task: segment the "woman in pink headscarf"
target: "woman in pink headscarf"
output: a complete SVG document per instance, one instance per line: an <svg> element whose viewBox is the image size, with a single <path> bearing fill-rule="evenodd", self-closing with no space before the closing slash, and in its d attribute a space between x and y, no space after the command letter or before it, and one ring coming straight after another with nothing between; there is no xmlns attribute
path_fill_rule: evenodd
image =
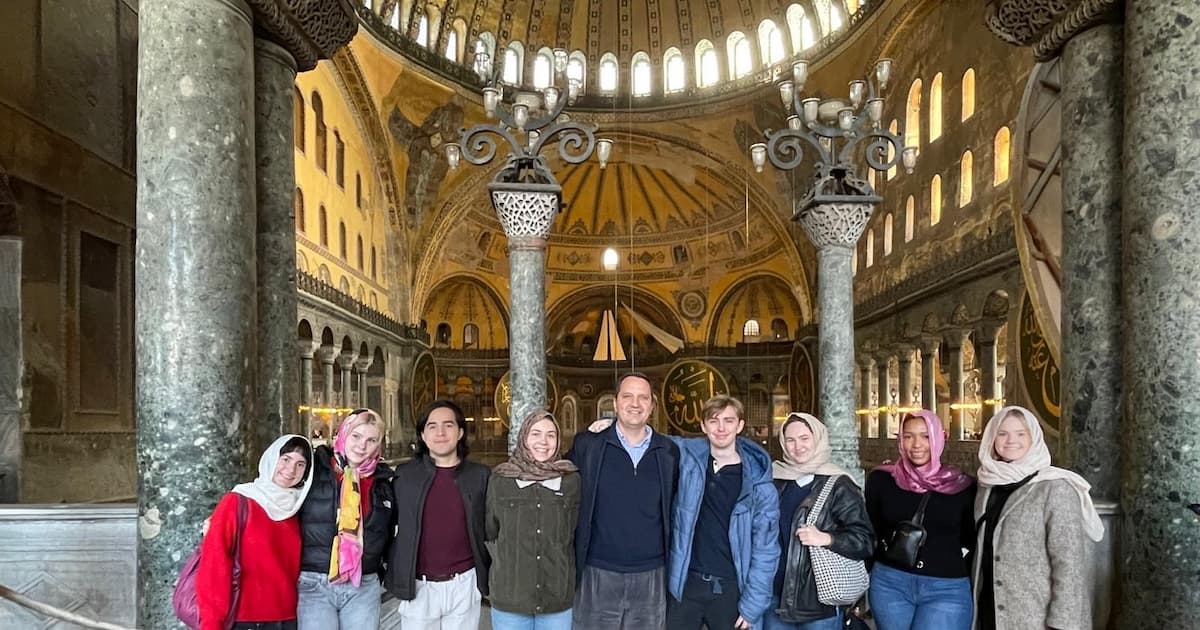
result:
<svg viewBox="0 0 1200 630"><path fill-rule="evenodd" d="M869 594L878 630L967 630L971 628L973 610L967 551L974 548L975 532L973 512L976 489L974 480L956 468L943 465L940 459L945 446L945 434L940 420L933 411L923 410L908 415L903 421L898 439L898 458L896 462L878 467L868 477L865 491L867 508L878 543ZM912 536L922 530L925 536L920 545L913 544L919 536Z"/></svg>
<svg viewBox="0 0 1200 630"><path fill-rule="evenodd" d="M347 630L378 627L382 592L381 580L394 524L393 509L392 469L380 461L384 423L377 413L368 409L357 409L346 416L335 434L331 448L323 445L315 449L313 471L313 486L300 513L302 548L297 617L299 630Z"/></svg>

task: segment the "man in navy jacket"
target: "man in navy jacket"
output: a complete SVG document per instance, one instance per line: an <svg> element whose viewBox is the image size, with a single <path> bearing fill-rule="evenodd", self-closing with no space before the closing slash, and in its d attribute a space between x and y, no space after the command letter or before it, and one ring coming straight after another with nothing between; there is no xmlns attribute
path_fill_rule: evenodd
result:
<svg viewBox="0 0 1200 630"><path fill-rule="evenodd" d="M578 589L573 610L574 630L659 630L665 627L666 605L666 570L671 541L671 514L678 473L679 449L669 440L646 424L655 408L652 386L646 375L631 372L620 379L616 400L617 421L600 433L579 433L567 457L578 466L583 483L580 511L575 540Z"/></svg>

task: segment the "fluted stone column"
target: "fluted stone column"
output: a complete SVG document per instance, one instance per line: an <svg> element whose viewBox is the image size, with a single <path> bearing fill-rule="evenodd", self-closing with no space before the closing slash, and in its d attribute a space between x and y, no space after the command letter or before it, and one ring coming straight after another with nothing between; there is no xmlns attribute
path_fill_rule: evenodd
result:
<svg viewBox="0 0 1200 630"><path fill-rule="evenodd" d="M295 223L293 198L295 185L293 135L293 87L296 75L296 62L287 50L263 38L254 40L256 192L257 208L258 371L257 375L258 411L253 432L256 442L251 458L281 435L301 431L297 416L298 383L295 355L297 308Z"/></svg>
<svg viewBox="0 0 1200 630"><path fill-rule="evenodd" d="M962 352L963 334L959 332L953 332L944 336L943 344L944 354L947 364L950 405L960 404L964 402L963 356ZM952 406L948 412L947 425L950 441L961 441L963 436L963 410L954 410Z"/></svg>
<svg viewBox="0 0 1200 630"><path fill-rule="evenodd" d="M860 374L859 408L864 410L872 408L871 395L874 361L870 356L860 352L856 358ZM859 418L860 434L864 439L869 436L869 430L870 416L865 414Z"/></svg>
<svg viewBox="0 0 1200 630"><path fill-rule="evenodd" d="M560 208L558 192L520 192L492 189L492 199L509 242L510 289L511 311L509 338L512 399L507 449L512 453L523 418L532 410L546 405L545 318L545 256L550 227Z"/></svg>
<svg viewBox="0 0 1200 630"><path fill-rule="evenodd" d="M338 405L332 406L350 407L352 404L351 396L352 388L352 370L358 355L344 351L339 357L338 362L338 366L340 370L340 399Z"/></svg>
<svg viewBox="0 0 1200 630"><path fill-rule="evenodd" d="M318 343L303 338L298 345L300 353L300 402L302 406L311 407L313 403L313 361L315 353L319 347ZM301 428L305 436L311 435L313 429L312 424L312 414L311 410L305 410L301 415Z"/></svg>
<svg viewBox="0 0 1200 630"><path fill-rule="evenodd" d="M1062 255L1063 281L1061 374L1062 396L1062 436L1067 463L1092 483L1094 496L1115 501L1120 490L1122 379L1121 304L1121 167L1123 124L1122 99L1123 27L1119 24L1102 24L1073 37L1065 46L1062 57L1062 140L1063 224Z"/></svg>
<svg viewBox="0 0 1200 630"><path fill-rule="evenodd" d="M940 369L938 358L938 350L941 342L938 338L929 337L922 339L920 346L922 370L921 383L922 400L921 405L923 409L936 412L937 404L937 388L936 379Z"/></svg>
<svg viewBox="0 0 1200 630"><path fill-rule="evenodd" d="M253 422L256 317L255 268L254 50L251 11L242 0L158 0L140 3L137 105L137 240L135 266L136 400L138 483L138 627L147 628L177 627L170 596L181 564L200 539L201 527L220 497L241 479L246 423Z"/></svg>
<svg viewBox="0 0 1200 630"><path fill-rule="evenodd" d="M1200 554L1200 524L1186 506L1200 501L1200 318L1200 307L1193 288L1200 286L1200 250L1194 241L1200 232L1200 181L1195 168L1200 162L1200 116L1191 87L1200 83L1196 29L1200 19L1200 3L1127 0L1125 4L1125 109L1123 204L1123 271L1125 415L1120 433L1123 447L1120 628L1194 627L1200 616L1200 588L1196 588Z"/></svg>
<svg viewBox="0 0 1200 630"><path fill-rule="evenodd" d="M985 323L976 328L976 362L980 370L980 376L981 420L985 423L1000 409L999 405L986 402L990 400L995 400L1000 397L997 386L997 336L1002 324L996 323Z"/></svg>
<svg viewBox="0 0 1200 630"><path fill-rule="evenodd" d="M878 408L885 408L890 406L890 353L878 353L875 358L875 365L877 373ZM878 436L885 439L889 437L890 412L884 411L877 413L877 426Z"/></svg>
<svg viewBox="0 0 1200 630"><path fill-rule="evenodd" d="M323 375L323 404L328 407L335 407L337 406L334 394L334 366L338 356L338 351L336 347L332 346L323 346L320 351L319 356L322 365Z"/></svg>
<svg viewBox="0 0 1200 630"><path fill-rule="evenodd" d="M913 403L912 388L912 380L913 346L902 345L897 348L898 379L899 401L900 407L911 407Z"/></svg>
<svg viewBox="0 0 1200 630"><path fill-rule="evenodd" d="M854 473L858 482L862 483L862 468L858 445L853 386L854 352L852 260L855 246L864 229L874 207L873 203L866 201L853 203L823 203L799 212L797 219L818 251L818 299L820 318L818 329L819 352L820 416L828 427L834 462Z"/></svg>

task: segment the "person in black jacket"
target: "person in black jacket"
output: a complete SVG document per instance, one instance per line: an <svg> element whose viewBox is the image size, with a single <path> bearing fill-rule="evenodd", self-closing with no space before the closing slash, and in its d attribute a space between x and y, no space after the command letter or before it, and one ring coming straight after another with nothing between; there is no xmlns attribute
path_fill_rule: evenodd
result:
<svg viewBox="0 0 1200 630"><path fill-rule="evenodd" d="M377 627L379 621L382 590L381 586L393 524L392 470L380 461L383 419L370 409L358 409L350 413L341 423L331 448L323 445L316 448L313 466L313 485L299 513L302 539L301 572L298 583L299 600L297 614L298 630L346 630Z"/></svg>
<svg viewBox="0 0 1200 630"><path fill-rule="evenodd" d="M773 610L767 612L764 625L766 630L837 630L842 627L844 609L824 604L819 599L810 555L812 547L825 547L850 560L867 560L873 553L874 534L861 492L845 470L831 463L831 448L825 426L815 416L794 412L787 417L780 433L780 440L783 447L783 462L776 461L773 467L780 503L780 540L783 553L774 584ZM827 484L833 484L825 503L812 524L807 523L816 501Z"/></svg>
<svg viewBox="0 0 1200 630"><path fill-rule="evenodd" d="M451 401L441 400L430 404L417 423L418 438L415 459L398 467L393 484L398 522L385 584L387 590L401 601L398 609L404 630L477 630L481 613L481 596L488 595L488 572L491 560L485 547L485 501L490 472L487 466L467 460L466 420L463 411Z"/></svg>
<svg viewBox="0 0 1200 630"><path fill-rule="evenodd" d="M583 484L575 544L578 589L573 609L574 630L658 630L665 626L667 553L670 547L672 506L678 478L679 447L647 425L655 404L650 382L645 375L630 372L620 379L616 401L617 421L600 433L578 433L567 457L578 467Z"/></svg>

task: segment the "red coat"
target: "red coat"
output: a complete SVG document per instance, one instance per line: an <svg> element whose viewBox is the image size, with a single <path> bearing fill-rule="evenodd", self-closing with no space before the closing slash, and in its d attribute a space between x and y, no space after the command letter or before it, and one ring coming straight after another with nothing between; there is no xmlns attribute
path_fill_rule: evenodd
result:
<svg viewBox="0 0 1200 630"><path fill-rule="evenodd" d="M300 571L301 538L298 520L294 517L274 522L255 501L248 499L247 520L242 535L240 552L241 586L236 622L270 622L297 619L297 583ZM202 630L221 630L228 609L231 592L232 552L237 526L237 496L229 492L219 502L212 515L208 531L203 541L196 586Z"/></svg>

